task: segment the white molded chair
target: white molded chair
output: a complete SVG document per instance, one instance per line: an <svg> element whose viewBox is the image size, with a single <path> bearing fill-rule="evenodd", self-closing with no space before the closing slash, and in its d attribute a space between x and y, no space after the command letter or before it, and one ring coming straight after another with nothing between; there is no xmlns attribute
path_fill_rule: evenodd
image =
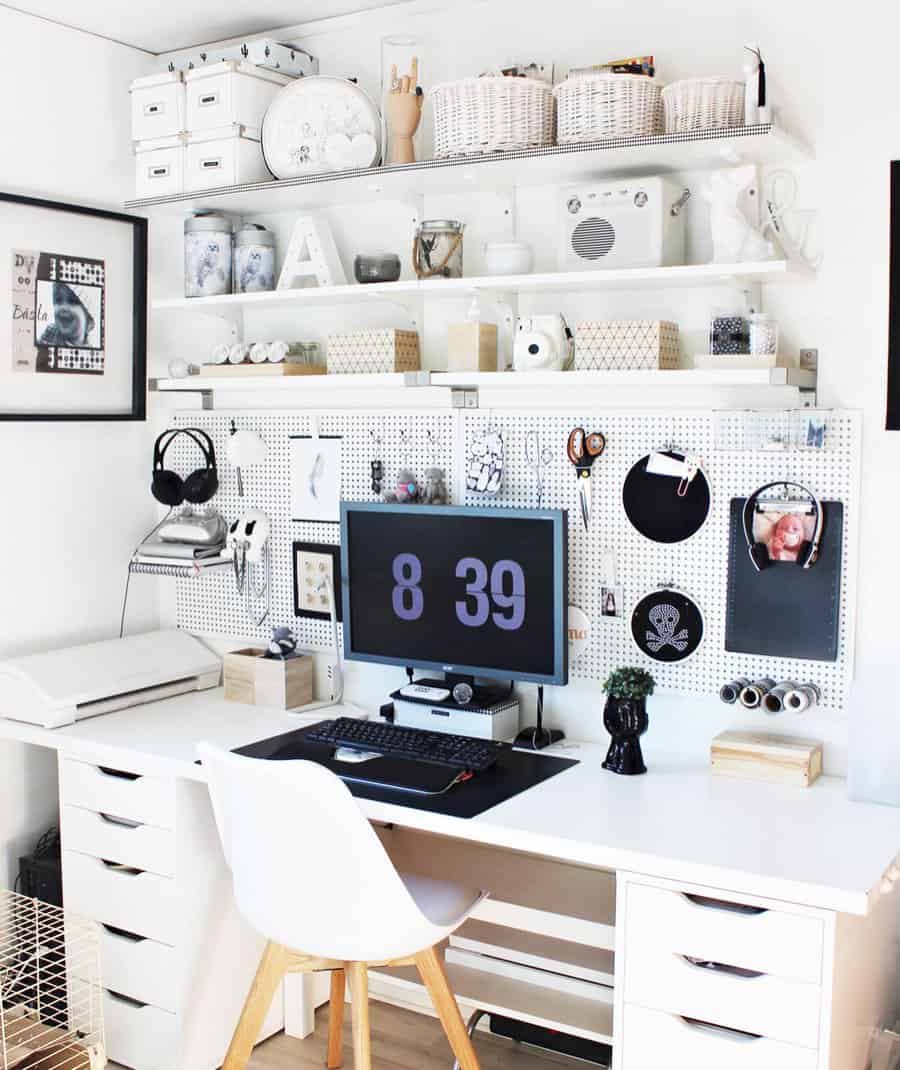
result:
<svg viewBox="0 0 900 1070"><path fill-rule="evenodd" d="M226 860L232 874L237 907L246 920L268 941L223 1065L223 1070L244 1070L276 990L287 972L332 971L327 1067L336 1070L342 1065L342 1033L345 979L349 976L353 998L352 1017L355 1070L371 1070L367 967L415 964L429 993L461 1070L479 1070L478 1061L448 982L437 946L462 924L485 894L445 882L398 874L372 828L344 783L328 769L310 761L268 761L248 758L202 743L197 750L207 773L214 810Z"/></svg>

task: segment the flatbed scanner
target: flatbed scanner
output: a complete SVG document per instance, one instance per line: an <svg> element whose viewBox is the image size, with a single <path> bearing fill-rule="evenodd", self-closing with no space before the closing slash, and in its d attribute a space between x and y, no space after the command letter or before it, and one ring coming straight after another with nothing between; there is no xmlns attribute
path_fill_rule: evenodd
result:
<svg viewBox="0 0 900 1070"><path fill-rule="evenodd" d="M219 686L222 660L196 638L183 631L162 630L142 634L27 655L0 662L0 716L49 728L61 727L86 718L189 692Z"/></svg>

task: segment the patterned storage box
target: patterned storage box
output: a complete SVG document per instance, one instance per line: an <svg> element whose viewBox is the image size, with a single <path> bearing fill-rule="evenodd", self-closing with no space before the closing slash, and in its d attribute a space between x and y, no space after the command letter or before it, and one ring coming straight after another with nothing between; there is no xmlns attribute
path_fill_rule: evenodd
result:
<svg viewBox="0 0 900 1070"><path fill-rule="evenodd" d="M420 355L419 336L417 331L389 329L373 329L329 336L327 351L327 369L329 374L406 372L420 370Z"/></svg>
<svg viewBox="0 0 900 1070"><path fill-rule="evenodd" d="M623 320L619 321L588 321L579 324L576 329L575 370L628 370L677 369L679 365L679 336L678 325L671 321Z"/></svg>

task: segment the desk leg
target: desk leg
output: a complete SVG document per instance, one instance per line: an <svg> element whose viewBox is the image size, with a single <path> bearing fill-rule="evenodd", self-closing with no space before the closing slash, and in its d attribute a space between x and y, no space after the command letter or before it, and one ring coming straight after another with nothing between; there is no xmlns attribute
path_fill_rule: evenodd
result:
<svg viewBox="0 0 900 1070"><path fill-rule="evenodd" d="M284 986L285 1034L302 1040L312 1034L315 1028L316 992L316 976L312 974L289 974L285 977Z"/></svg>

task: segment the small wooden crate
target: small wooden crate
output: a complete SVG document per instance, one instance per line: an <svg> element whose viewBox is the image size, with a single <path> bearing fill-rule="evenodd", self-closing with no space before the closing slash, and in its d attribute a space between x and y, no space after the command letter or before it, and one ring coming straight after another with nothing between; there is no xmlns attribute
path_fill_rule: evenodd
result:
<svg viewBox="0 0 900 1070"><path fill-rule="evenodd" d="M299 654L283 660L264 657L265 650L257 648L247 648L226 654L224 661L224 687L226 700L281 709L291 709L311 703L313 696L313 659L311 655Z"/></svg>
<svg viewBox="0 0 900 1070"><path fill-rule="evenodd" d="M586 321L578 324L576 330L574 370L673 370L679 367L680 353L678 325L669 321L625 320L619 321Z"/></svg>
<svg viewBox="0 0 900 1070"><path fill-rule="evenodd" d="M498 329L494 323L465 322L448 325L448 371L453 372L484 371L498 371L497 350Z"/></svg>
<svg viewBox="0 0 900 1070"><path fill-rule="evenodd" d="M809 787L822 774L823 746L821 742L793 737L751 732L726 731L713 738L710 753L712 773L747 779Z"/></svg>
<svg viewBox="0 0 900 1070"><path fill-rule="evenodd" d="M372 329L328 336L327 369L329 374L393 373L420 370L420 350L419 335L417 331L392 329Z"/></svg>

